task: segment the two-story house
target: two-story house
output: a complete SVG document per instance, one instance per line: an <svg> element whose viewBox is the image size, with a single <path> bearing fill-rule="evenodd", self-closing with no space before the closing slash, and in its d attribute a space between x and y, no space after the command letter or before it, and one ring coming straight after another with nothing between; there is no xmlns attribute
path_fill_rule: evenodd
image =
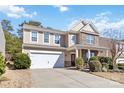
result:
<svg viewBox="0 0 124 93"><path fill-rule="evenodd" d="M1 52L4 57L5 55L5 38L4 33L0 22L0 54Z"/></svg>
<svg viewBox="0 0 124 93"><path fill-rule="evenodd" d="M95 26L90 22L81 21L70 28L70 30L68 32L68 46L67 50L65 54L65 62L66 66L75 66L75 58L80 57L84 59L84 61L88 61L92 56L109 56L110 54L108 46L103 45L100 43L102 43L101 39L105 39L101 37L100 36Z"/></svg>
<svg viewBox="0 0 124 93"><path fill-rule="evenodd" d="M54 29L50 29L42 27L34 26L26 24L23 25L23 38L22 51L23 53L27 53L30 57L32 62L31 67L32 68L52 68L70 66L75 66L75 59L78 57L82 57L86 62L90 57L95 56L109 56L109 49L103 44L101 43L102 39L99 34L96 28L92 23L83 21L80 21L73 26L67 31L62 31Z"/></svg>

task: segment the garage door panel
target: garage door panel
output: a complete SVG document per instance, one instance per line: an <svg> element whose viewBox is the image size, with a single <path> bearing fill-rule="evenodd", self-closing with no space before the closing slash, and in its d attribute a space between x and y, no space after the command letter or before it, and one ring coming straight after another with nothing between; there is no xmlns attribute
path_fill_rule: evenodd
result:
<svg viewBox="0 0 124 93"><path fill-rule="evenodd" d="M30 68L50 68L50 65L49 67L50 63L50 59L52 58L48 57L51 55L41 54L32 54L33 56L33 58L31 58L32 63L32 67Z"/></svg>
<svg viewBox="0 0 124 93"><path fill-rule="evenodd" d="M64 55L59 55L56 61L56 62L53 67L64 67Z"/></svg>
<svg viewBox="0 0 124 93"><path fill-rule="evenodd" d="M32 68L46 68L47 62L46 64L47 61L44 56L44 55L41 56L36 54L32 54L31 57L32 64L31 67ZM42 64L42 67L41 66Z"/></svg>
<svg viewBox="0 0 124 93"><path fill-rule="evenodd" d="M62 54L32 54L30 55L32 63L31 68L53 68L60 67L64 67L64 55Z"/></svg>

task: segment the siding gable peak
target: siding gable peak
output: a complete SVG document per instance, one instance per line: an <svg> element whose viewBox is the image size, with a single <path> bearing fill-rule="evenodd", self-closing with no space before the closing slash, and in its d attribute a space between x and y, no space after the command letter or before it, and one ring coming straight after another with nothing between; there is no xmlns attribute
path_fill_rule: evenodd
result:
<svg viewBox="0 0 124 93"><path fill-rule="evenodd" d="M90 24L89 22L88 24L81 28L80 31L87 32L95 33L99 34L97 30L93 24L92 23Z"/></svg>
<svg viewBox="0 0 124 93"><path fill-rule="evenodd" d="M86 31L84 32L90 32L99 34L95 26L92 22L84 21L85 20L80 20L80 21L74 24L69 30L70 31L76 32L79 31L84 31L82 32Z"/></svg>

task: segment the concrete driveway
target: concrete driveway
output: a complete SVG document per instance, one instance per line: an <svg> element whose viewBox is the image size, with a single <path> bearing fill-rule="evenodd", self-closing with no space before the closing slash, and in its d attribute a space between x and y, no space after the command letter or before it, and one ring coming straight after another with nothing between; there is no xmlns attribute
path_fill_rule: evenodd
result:
<svg viewBox="0 0 124 93"><path fill-rule="evenodd" d="M34 69L36 70L31 70L32 83L32 86L30 87L47 88L119 88L124 87L124 84L119 84L121 83L116 82L106 79L90 74L80 71L75 70L59 69Z"/></svg>

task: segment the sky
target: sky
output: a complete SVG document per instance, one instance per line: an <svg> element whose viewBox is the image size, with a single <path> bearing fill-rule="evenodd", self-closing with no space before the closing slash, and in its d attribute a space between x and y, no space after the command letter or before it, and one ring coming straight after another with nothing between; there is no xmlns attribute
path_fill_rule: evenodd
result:
<svg viewBox="0 0 124 93"><path fill-rule="evenodd" d="M91 21L96 27L101 34L105 29L111 29L111 28L122 32L124 38L124 10L124 6L116 5L117 6L108 5L110 6L105 5L101 6L103 5L67 5L66 6L62 5L19 5L10 5L8 6L0 6L0 20L6 19L11 21L12 24L14 28L14 33L16 33L19 27L18 25L22 23L24 20L29 21L29 20L33 20L41 22L44 27L50 27L64 31L66 31L74 24L80 20L82 20Z"/></svg>

